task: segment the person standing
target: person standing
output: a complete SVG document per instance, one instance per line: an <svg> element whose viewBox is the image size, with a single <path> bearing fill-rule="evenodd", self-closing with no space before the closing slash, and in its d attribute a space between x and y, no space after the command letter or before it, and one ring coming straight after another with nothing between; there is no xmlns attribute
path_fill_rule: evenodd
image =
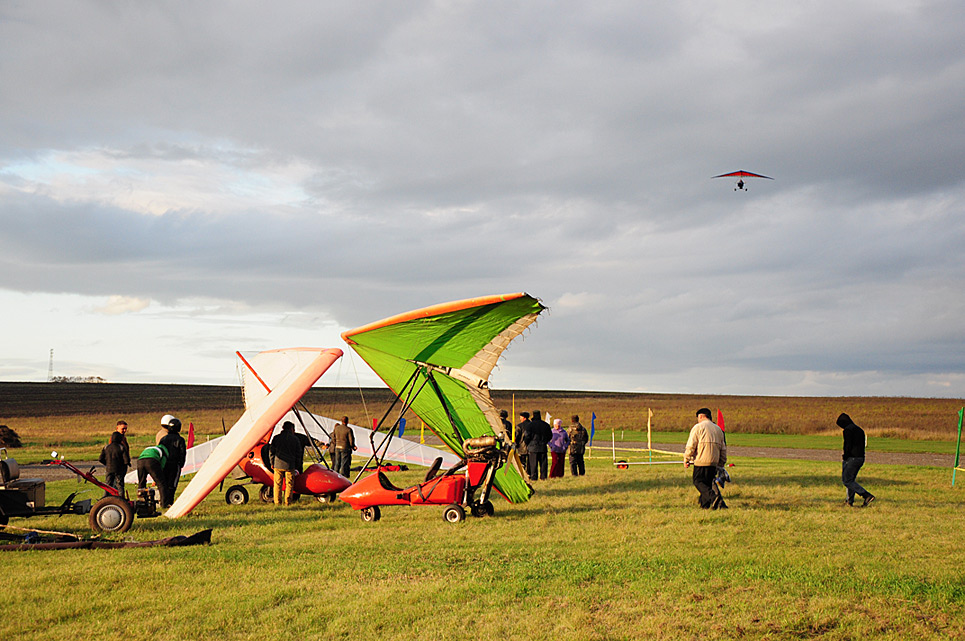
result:
<svg viewBox="0 0 965 641"><path fill-rule="evenodd" d="M505 410L500 410L499 414L501 425L502 423L503 434L505 438L505 442L508 442L512 440L512 424L508 420L508 412Z"/></svg>
<svg viewBox="0 0 965 641"><path fill-rule="evenodd" d="M527 446L529 456L528 460L529 464L528 469L530 480L545 480L547 476L548 459L547 454L548 444L552 436L552 431L548 423L542 420L540 410L535 410L532 415L533 417L524 439Z"/></svg>
<svg viewBox="0 0 965 641"><path fill-rule="evenodd" d="M528 477L529 465L528 461L529 457L527 445L524 439L525 435L529 429L531 423L529 412L519 412L520 422L516 425L515 440L518 455L523 469Z"/></svg>
<svg viewBox="0 0 965 641"><path fill-rule="evenodd" d="M164 473L168 460L168 452L165 446L161 444L145 448L137 460L138 491L145 489L147 476L150 475L153 482L158 489L160 495L159 500L162 506L170 505Z"/></svg>
<svg viewBox="0 0 965 641"><path fill-rule="evenodd" d="M714 482L718 467L726 465L726 444L722 430L711 419L711 411L705 407L696 412L697 422L691 430L684 452L684 468L694 465L693 476L693 483L699 492L699 504L702 509L720 509L727 508L720 493Z"/></svg>
<svg viewBox="0 0 965 641"><path fill-rule="evenodd" d="M856 480L857 475L864 463L865 459L866 436L862 428L856 425L848 414L842 412L835 422L843 430L843 448L842 483L847 489L846 505L853 506L855 494L863 498L862 507L866 507L874 501L876 497L862 487Z"/></svg>
<svg viewBox="0 0 965 641"><path fill-rule="evenodd" d="M124 452L121 442L123 435L116 431L111 434L110 443L102 449L99 461L105 465L106 475L106 484L118 490L122 498L125 496L124 477L126 475L128 466L124 460Z"/></svg>
<svg viewBox="0 0 965 641"><path fill-rule="evenodd" d="M552 460L549 473L549 478L562 478L564 475L564 460L566 452L570 444L570 439L568 433L562 428L562 419L554 419L549 444Z"/></svg>
<svg viewBox="0 0 965 641"><path fill-rule="evenodd" d="M568 433L570 440L569 459L571 475L578 476L585 475L585 467L584 458L586 446L589 440L589 436L584 427L582 426L578 415L571 416L571 424Z"/></svg>
<svg viewBox="0 0 965 641"><path fill-rule="evenodd" d="M182 469L186 461L186 442L180 434L181 426L181 420L169 414L162 416L161 423L162 428L166 433L157 444L165 446L168 456L167 464L164 470L166 493L169 503L162 502L162 507L167 508L173 502Z"/></svg>
<svg viewBox="0 0 965 641"><path fill-rule="evenodd" d="M350 473L352 454L357 448L355 442L354 433L349 425L349 420L347 416L343 416L340 423L336 424L332 433L332 442L334 445L333 455L334 463L334 471L346 478L349 478Z"/></svg>
<svg viewBox="0 0 965 641"><path fill-rule="evenodd" d="M130 450L126 435L128 431L128 424L123 420L118 420L114 432L120 435L119 443L121 447L123 460L125 467L125 475L126 473L126 468L129 468L131 464Z"/></svg>
<svg viewBox="0 0 965 641"><path fill-rule="evenodd" d="M285 421L282 426L282 430L271 440L269 450L270 458L273 470L273 496L275 505L281 505L290 506L293 489L294 476L302 471L304 452L304 444L295 433L293 421Z"/></svg>

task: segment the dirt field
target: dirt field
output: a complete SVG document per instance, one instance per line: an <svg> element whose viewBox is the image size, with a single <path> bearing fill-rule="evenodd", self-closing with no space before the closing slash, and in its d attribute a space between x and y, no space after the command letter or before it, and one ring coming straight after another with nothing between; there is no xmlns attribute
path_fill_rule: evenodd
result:
<svg viewBox="0 0 965 641"><path fill-rule="evenodd" d="M861 397L784 397L662 394L605 392L518 390L490 390L497 407L509 410L548 410L560 418L578 413L588 426L591 413L597 414L597 429L640 429L646 426L648 408L655 412L654 430L677 431L689 429L696 409L703 406L724 411L728 432L767 434L837 434L834 420L840 412L849 412L870 436L931 440L950 440L950 429L965 401L960 399ZM186 413L204 410L237 416L244 410L240 387L142 384L17 383L0 383L0 424L13 424L13 418L64 416ZM386 388L315 387L302 399L311 411L328 416L348 415L354 419L380 417L390 406L394 395ZM415 415L407 417L414 425Z"/></svg>

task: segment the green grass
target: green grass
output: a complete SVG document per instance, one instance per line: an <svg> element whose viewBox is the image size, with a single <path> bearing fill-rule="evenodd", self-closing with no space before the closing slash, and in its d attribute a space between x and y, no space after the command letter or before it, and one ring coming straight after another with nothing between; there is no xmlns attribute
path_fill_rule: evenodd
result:
<svg viewBox="0 0 965 641"><path fill-rule="evenodd" d="M34 436L32 432L26 432L23 449L9 450L8 454L23 464L36 463L50 458L50 451L55 450L71 461L96 460L106 442L102 429L86 434L78 430L76 440L57 440L53 437ZM759 447L805 449L840 450L842 446L841 434L829 435L763 434L729 433L727 437L729 445L739 447ZM944 441L912 440L884 437L869 437L869 451L896 453L926 453L955 454L955 443ZM637 447L646 447L646 431L628 430L618 430L611 436L610 430L596 432L593 449L600 452L609 449L614 435L618 442L632 442ZM136 432L130 432L129 437L132 453L137 454L145 447L154 443L155 430L143 427ZM689 432L652 432L653 444L685 444ZM197 439L201 442L220 433L199 434ZM427 439L435 444L440 442L427 431ZM417 438L414 433L410 438Z"/></svg>
<svg viewBox="0 0 965 641"><path fill-rule="evenodd" d="M0 636L5 638L222 639L411 639L415 638L526 639L752 639L965 638L965 581L961 559L965 546L965 493L950 487L950 472L936 468L867 465L858 479L880 498L871 509L844 508L839 465L832 463L741 459L726 493L731 510L708 513L695 508L696 493L683 466L638 466L616 471L607 460L594 459L586 476L537 483L538 494L525 505L496 504L496 517L444 524L439 507L385 508L381 522L365 525L346 504L322 505L304 500L287 510L259 503L230 508L215 494L184 520L138 519L126 538L148 540L214 528L211 547L14 553L2 556L9 593L0 606ZM17 519L13 524L86 533L86 517ZM50 484L47 502L54 502L78 487L73 481ZM400 483L419 477L415 471L393 477Z"/></svg>

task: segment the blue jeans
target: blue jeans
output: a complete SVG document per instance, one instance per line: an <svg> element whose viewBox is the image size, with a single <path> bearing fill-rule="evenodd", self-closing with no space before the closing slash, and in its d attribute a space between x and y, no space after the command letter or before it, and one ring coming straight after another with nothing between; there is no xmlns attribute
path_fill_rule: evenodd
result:
<svg viewBox="0 0 965 641"><path fill-rule="evenodd" d="M865 498L871 495L861 485L856 482L856 478L858 473L865 461L864 457L851 457L843 461L842 466L842 483L847 489L847 499L848 503L853 503L855 494Z"/></svg>

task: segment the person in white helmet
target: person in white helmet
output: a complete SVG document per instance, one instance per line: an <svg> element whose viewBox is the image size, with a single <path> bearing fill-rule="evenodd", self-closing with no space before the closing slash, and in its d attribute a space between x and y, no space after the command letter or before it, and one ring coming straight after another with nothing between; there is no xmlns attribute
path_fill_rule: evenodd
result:
<svg viewBox="0 0 965 641"><path fill-rule="evenodd" d="M186 459L186 444L184 438L180 435L181 421L172 415L166 413L161 420L161 426L166 435L158 440L158 445L163 445L167 449L169 458L167 464L164 468L164 473L166 490L165 495L169 503L161 506L166 509L173 502L182 469Z"/></svg>

